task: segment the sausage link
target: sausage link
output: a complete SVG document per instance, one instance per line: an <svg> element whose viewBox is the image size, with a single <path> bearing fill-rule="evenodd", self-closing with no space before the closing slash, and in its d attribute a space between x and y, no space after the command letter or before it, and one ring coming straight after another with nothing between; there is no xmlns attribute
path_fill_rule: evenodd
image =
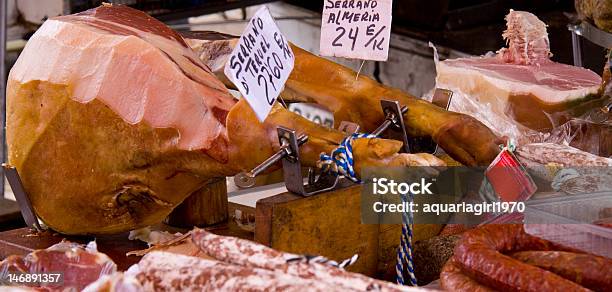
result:
<svg viewBox="0 0 612 292"><path fill-rule="evenodd" d="M284 252L250 241L233 237L219 236L201 229L195 229L192 233L192 240L205 254L219 261L241 266L285 273L291 275L306 279L322 281L338 286L359 290L396 291L407 291L409 287L400 286L392 283L374 279L357 273L353 273L326 264L301 260L302 256Z"/></svg>
<svg viewBox="0 0 612 292"><path fill-rule="evenodd" d="M465 232L461 240L455 249L454 258L465 274L490 287L505 291L591 291L583 287L550 272L521 262L503 254L509 252L527 250L548 250L555 249L555 245L550 242L525 234L522 224L505 224L503 225L487 225Z"/></svg>
<svg viewBox="0 0 612 292"><path fill-rule="evenodd" d="M460 268L452 258L444 265L440 274L440 282L443 289L447 291L468 292L493 292L494 290L472 279L468 275L463 274Z"/></svg>
<svg viewBox="0 0 612 292"><path fill-rule="evenodd" d="M524 251L512 254L512 257L523 262L552 272L566 279L570 280L595 291L604 291L612 288L612 260L603 257L587 254L556 251Z"/></svg>

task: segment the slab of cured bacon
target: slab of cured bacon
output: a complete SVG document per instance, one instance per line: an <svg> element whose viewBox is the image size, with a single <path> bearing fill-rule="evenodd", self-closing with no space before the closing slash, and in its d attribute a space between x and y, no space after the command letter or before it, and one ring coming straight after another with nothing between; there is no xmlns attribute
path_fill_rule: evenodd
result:
<svg viewBox="0 0 612 292"><path fill-rule="evenodd" d="M603 80L599 75L587 69L554 62L549 59L551 55L546 25L531 13L519 11L512 11L506 16L507 30L502 34L508 43L508 47L502 49L495 54L490 54L480 57L474 57L451 59L437 62L436 86L453 90L456 94L450 109L475 116L501 135L507 135L520 141L530 130L547 131L566 122L573 117L579 117L589 110L602 105L604 101L598 94Z"/></svg>
<svg viewBox="0 0 612 292"><path fill-rule="evenodd" d="M344 137L344 133L316 125L277 105L264 123L260 123L244 100L236 101L225 87L178 34L145 13L123 6L104 5L78 14L48 19L32 37L9 75L7 91L7 136L9 163L17 167L38 216L52 229L69 234L114 233L158 223L189 195L214 178L233 175L256 166L279 148L275 129L281 125L309 135L310 139L301 149L303 164L314 167L321 152L332 152ZM476 121L463 115L448 112L362 77L356 82L321 90L320 100L340 106L341 117L362 122L368 130L383 119L378 103L382 95L397 98L411 106L412 115L405 117L414 133L432 136L458 159L473 164L490 162L497 152L492 132ZM441 161L428 154L399 154L401 142L381 139L357 139L353 146L357 174L363 166L442 165ZM307 78L314 70L300 71L322 65L332 78L344 79L353 78L352 71L297 49L296 77L288 89L296 94L325 88L331 82Z"/></svg>

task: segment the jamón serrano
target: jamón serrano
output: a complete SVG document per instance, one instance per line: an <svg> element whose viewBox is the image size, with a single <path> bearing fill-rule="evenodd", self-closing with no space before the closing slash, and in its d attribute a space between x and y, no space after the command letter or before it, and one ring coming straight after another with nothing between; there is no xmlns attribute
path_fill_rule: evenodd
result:
<svg viewBox="0 0 612 292"><path fill-rule="evenodd" d="M329 60L315 55L294 45L290 46L295 54L295 65L281 95L285 101L316 103L330 110L333 114L336 125L343 121L349 121L359 124L363 131L374 131L385 117L380 107L380 98L396 100L410 109L404 116L404 121L410 136L430 136L454 159L466 165L488 166L499 152L497 137L493 132L478 120L466 115L448 111L422 99L417 98L398 89L383 85L370 78ZM198 54L203 62L210 66L213 72L231 89L235 86L224 76L223 69L232 50L237 42L237 37L231 38L226 35L207 32L203 33L189 33L187 42Z"/></svg>

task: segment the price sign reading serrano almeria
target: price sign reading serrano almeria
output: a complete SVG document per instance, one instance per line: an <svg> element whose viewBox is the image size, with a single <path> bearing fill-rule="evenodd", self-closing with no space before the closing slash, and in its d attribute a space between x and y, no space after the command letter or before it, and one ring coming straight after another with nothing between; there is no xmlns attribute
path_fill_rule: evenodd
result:
<svg viewBox="0 0 612 292"><path fill-rule="evenodd" d="M321 56L329 56L380 61L386 61L388 57L392 15L392 0L325 0L322 21L320 52Z"/></svg>

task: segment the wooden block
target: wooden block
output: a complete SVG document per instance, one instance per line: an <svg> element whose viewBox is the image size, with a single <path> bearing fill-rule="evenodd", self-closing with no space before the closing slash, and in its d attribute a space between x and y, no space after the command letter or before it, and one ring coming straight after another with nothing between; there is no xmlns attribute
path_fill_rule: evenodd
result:
<svg viewBox="0 0 612 292"><path fill-rule="evenodd" d="M357 252L360 257L358 262L348 269L368 275L375 275L378 263L378 225L371 225L361 224L360 215L360 186L350 187L309 197L303 197L290 193L285 193L258 201L256 209L256 223L255 240L279 250L301 254L321 255L334 260L340 260L349 258Z"/></svg>
<svg viewBox="0 0 612 292"><path fill-rule="evenodd" d="M189 228L194 226L203 227L218 224L227 221L228 217L228 198L226 180L225 178L220 178L208 184L192 194L176 208L172 212L166 219L165 223L172 226Z"/></svg>
<svg viewBox="0 0 612 292"><path fill-rule="evenodd" d="M388 225L368 224L361 224L361 186L355 185L349 187L308 197L304 197L288 192L268 198L262 199L257 202L255 219L255 241L282 251L303 254L321 255L334 260L342 260L348 258L357 253L360 257L356 264L350 267L349 270L375 277L391 277L390 271L394 268L401 232L401 224ZM441 227L437 225L415 225L415 241L431 237L437 234Z"/></svg>

